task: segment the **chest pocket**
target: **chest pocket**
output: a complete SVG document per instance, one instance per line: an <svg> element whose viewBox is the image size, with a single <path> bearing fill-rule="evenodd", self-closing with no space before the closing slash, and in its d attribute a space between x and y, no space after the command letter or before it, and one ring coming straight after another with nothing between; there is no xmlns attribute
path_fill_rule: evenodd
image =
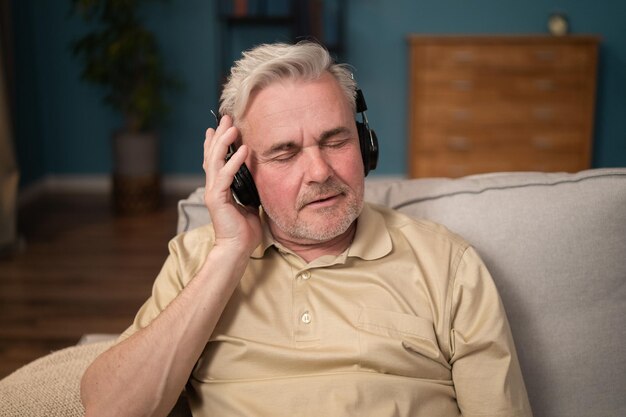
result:
<svg viewBox="0 0 626 417"><path fill-rule="evenodd" d="M432 323L428 320L412 315L378 309L362 308L356 323L359 332L360 364L361 368L377 372L423 379L446 380L451 380L451 368L439 348Z"/></svg>

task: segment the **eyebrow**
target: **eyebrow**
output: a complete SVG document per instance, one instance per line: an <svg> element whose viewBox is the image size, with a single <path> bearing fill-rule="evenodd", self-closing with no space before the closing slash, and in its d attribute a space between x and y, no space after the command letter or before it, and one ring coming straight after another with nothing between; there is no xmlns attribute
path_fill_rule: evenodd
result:
<svg viewBox="0 0 626 417"><path fill-rule="evenodd" d="M267 150L262 153L262 157L268 157L276 153L296 148L299 146L295 141L290 140L282 142L276 143ZM348 133L351 131L346 127L340 126L323 132L316 141L317 143L321 143L335 136L346 133Z"/></svg>
<svg viewBox="0 0 626 417"><path fill-rule="evenodd" d="M346 128L348 127L341 126L323 132L317 140L318 143L326 140L332 137L342 134L346 133L350 133L350 129Z"/></svg>

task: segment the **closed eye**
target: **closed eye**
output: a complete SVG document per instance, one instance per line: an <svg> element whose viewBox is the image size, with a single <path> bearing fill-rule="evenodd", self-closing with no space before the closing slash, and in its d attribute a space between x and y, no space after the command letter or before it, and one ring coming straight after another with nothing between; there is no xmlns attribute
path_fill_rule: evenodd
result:
<svg viewBox="0 0 626 417"><path fill-rule="evenodd" d="M321 148L322 147L330 148L333 149L338 149L343 147L346 145L350 142L350 138L335 138L335 139L324 141L326 142L320 143Z"/></svg>
<svg viewBox="0 0 626 417"><path fill-rule="evenodd" d="M286 162L292 159L297 155L301 148L293 142L286 142L282 143L276 144L263 154L263 159L267 162Z"/></svg>
<svg viewBox="0 0 626 417"><path fill-rule="evenodd" d="M331 129L323 133L318 140L319 146L332 149L337 149L341 148L349 143L351 139L350 130L345 127L336 127L338 128Z"/></svg>
<svg viewBox="0 0 626 417"><path fill-rule="evenodd" d="M280 162L286 162L292 159L296 156L297 152L285 152L287 153L282 153L274 156L271 160L271 161Z"/></svg>

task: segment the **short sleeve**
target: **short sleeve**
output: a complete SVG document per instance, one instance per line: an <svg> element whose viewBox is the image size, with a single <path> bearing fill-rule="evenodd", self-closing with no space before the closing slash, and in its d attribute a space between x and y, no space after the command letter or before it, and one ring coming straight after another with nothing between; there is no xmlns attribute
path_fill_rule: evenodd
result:
<svg viewBox="0 0 626 417"><path fill-rule="evenodd" d="M504 308L495 285L490 274L474 249L470 247L465 251L454 276L450 307L452 358L451 356L452 373L458 404L463 416L525 417L532 415L511 332Z"/></svg>
<svg viewBox="0 0 626 417"><path fill-rule="evenodd" d="M139 330L148 326L178 295L197 273L213 244L213 236L212 229L205 227L178 236L170 241L168 246L169 254L154 282L151 295L140 308L136 315L132 324L123 332L118 340L121 341L127 338Z"/></svg>

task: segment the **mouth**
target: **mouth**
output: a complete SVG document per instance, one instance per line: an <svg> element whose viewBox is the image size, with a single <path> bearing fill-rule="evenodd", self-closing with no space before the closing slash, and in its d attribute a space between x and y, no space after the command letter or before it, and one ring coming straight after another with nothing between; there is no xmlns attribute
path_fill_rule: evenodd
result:
<svg viewBox="0 0 626 417"><path fill-rule="evenodd" d="M329 206L335 204L338 199L342 196L342 193L338 193L336 194L328 195L319 197L304 204L302 208L308 207L315 208L320 208Z"/></svg>

